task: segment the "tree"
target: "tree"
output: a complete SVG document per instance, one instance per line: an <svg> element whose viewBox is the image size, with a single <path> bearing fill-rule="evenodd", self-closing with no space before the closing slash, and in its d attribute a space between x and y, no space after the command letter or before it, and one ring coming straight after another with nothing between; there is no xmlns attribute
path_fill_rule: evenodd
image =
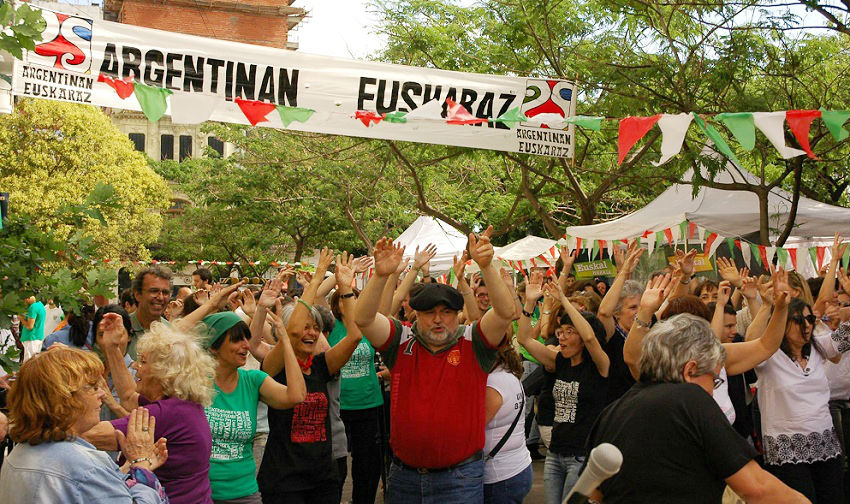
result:
<svg viewBox="0 0 850 504"><path fill-rule="evenodd" d="M145 245L157 239L162 222L161 212L168 208L169 190L164 180L149 168L143 155L135 151L130 141L114 126L106 115L94 107L45 100L21 100L14 113L0 117L0 157L4 163L0 168L0 186L10 193L10 208L12 213L25 213L33 219L32 223L43 230L51 229L62 235L70 233L72 227L58 218L57 210L64 205L81 204L98 183L109 183L114 188L116 205L108 207L97 207L107 224L103 226L97 219L89 217L80 222L81 230L93 238L102 259L149 259Z"/></svg>
<svg viewBox="0 0 850 504"><path fill-rule="evenodd" d="M17 58L22 58L22 49L35 50L35 42L42 39L41 34L47 26L40 9L33 9L25 3L20 5L16 10L10 1L0 0L0 51L7 51Z"/></svg>

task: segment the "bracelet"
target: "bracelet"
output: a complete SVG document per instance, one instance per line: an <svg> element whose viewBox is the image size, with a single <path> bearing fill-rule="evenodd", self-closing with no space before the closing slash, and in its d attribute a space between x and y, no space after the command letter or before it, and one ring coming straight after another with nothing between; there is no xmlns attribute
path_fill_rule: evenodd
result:
<svg viewBox="0 0 850 504"><path fill-rule="evenodd" d="M527 311L523 308L522 311L522 315L527 316L525 317L531 318L533 315L534 314Z"/></svg>
<svg viewBox="0 0 850 504"><path fill-rule="evenodd" d="M152 465L154 465L153 464L152 460L148 457L142 457L133 460L129 462L130 466L132 466L136 464L141 462L145 462L145 461Z"/></svg>
<svg viewBox="0 0 850 504"><path fill-rule="evenodd" d="M300 299L300 298L296 301L302 304L310 311L312 311L312 306L308 303L302 299Z"/></svg>
<svg viewBox="0 0 850 504"><path fill-rule="evenodd" d="M639 327L640 327L648 329L651 327L651 322L646 322L636 317L635 316L634 323Z"/></svg>
<svg viewBox="0 0 850 504"><path fill-rule="evenodd" d="M467 291L462 291L460 292L462 296L468 295L473 293L472 289Z"/></svg>
<svg viewBox="0 0 850 504"><path fill-rule="evenodd" d="M688 277L687 281L680 279L680 283L684 285L688 285L690 282L692 278L693 277Z"/></svg>
<svg viewBox="0 0 850 504"><path fill-rule="evenodd" d="M355 296L355 292L351 292L346 294L341 294L340 297L341 299L345 299L350 298Z"/></svg>
<svg viewBox="0 0 850 504"><path fill-rule="evenodd" d="M547 311L548 310L542 310L541 313L546 315L550 315L552 312L551 310Z"/></svg>

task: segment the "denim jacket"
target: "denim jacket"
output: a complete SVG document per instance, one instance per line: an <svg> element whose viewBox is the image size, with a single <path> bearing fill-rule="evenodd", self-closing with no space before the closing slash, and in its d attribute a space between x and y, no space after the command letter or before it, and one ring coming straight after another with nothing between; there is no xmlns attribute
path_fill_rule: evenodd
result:
<svg viewBox="0 0 850 504"><path fill-rule="evenodd" d="M0 475L0 502L7 504L49 503L54 504L86 504L96 502L102 504L163 504L168 502L165 492L154 474L146 470L134 468L126 476L108 456L80 437L73 441L47 442L37 445L25 443L18 444L4 461Z"/></svg>

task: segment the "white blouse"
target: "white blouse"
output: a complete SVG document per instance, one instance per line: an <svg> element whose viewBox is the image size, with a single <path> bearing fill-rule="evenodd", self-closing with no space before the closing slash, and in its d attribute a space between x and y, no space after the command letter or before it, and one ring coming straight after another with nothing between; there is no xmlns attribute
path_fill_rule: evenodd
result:
<svg viewBox="0 0 850 504"><path fill-rule="evenodd" d="M850 322L842 323L836 331L823 333L818 331L813 336L823 354L814 349L814 344L804 370L781 350L755 368L758 375L758 401L761 418L765 462L774 465L789 463L807 463L826 460L841 455L841 449L828 407L830 396L829 384L824 369L825 358L830 358L850 350Z"/></svg>
<svg viewBox="0 0 850 504"><path fill-rule="evenodd" d="M531 464L531 457L526 445L524 426L524 415L525 398L520 380L514 375L500 367L489 374L486 387L496 390L502 397L502 405L486 427L484 455L489 454L505 435L518 414L521 416L510 437L493 459L485 458L484 477L484 484L491 484L508 479L518 474Z"/></svg>

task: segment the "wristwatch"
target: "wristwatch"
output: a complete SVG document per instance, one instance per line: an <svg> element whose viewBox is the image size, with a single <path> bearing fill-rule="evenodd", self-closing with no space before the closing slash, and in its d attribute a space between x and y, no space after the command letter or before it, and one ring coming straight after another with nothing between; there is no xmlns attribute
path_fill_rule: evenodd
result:
<svg viewBox="0 0 850 504"><path fill-rule="evenodd" d="M635 317L634 322L638 327L649 329L651 328L651 322L646 322L642 320L637 317Z"/></svg>

